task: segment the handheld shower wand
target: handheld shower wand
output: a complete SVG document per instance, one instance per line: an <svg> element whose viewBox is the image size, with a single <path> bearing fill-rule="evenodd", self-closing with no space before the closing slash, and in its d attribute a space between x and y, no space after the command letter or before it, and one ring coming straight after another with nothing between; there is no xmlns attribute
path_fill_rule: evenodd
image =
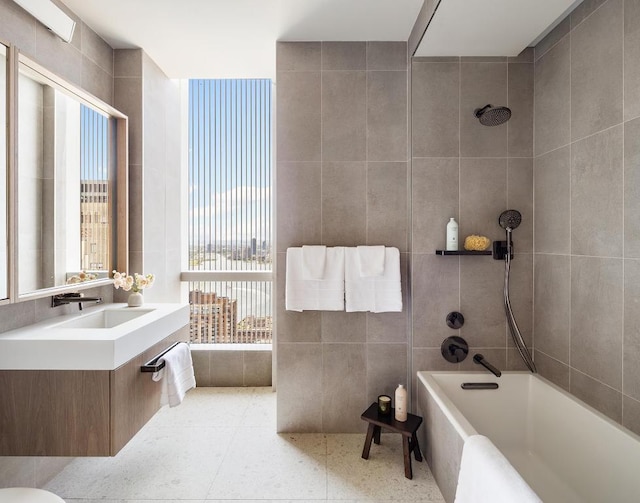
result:
<svg viewBox="0 0 640 503"><path fill-rule="evenodd" d="M510 301L509 290L510 266L512 255L512 231L519 226L522 220L521 214L516 210L506 210L499 217L499 224L506 232L505 276L504 283L504 296L503 296L505 311L510 333L518 352L528 368L533 373L537 373L537 369L527 348L518 326L513 313Z"/></svg>

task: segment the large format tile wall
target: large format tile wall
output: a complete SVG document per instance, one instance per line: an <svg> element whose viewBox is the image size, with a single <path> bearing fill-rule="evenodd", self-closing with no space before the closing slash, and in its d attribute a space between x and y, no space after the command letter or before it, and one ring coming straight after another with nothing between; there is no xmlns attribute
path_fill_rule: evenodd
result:
<svg viewBox="0 0 640 503"><path fill-rule="evenodd" d="M113 51L110 46L62 4L56 3L77 21L73 39L69 44L63 42L35 19L11 0L0 0L0 41L7 44L13 44L24 54L68 81L88 91L109 104L113 104ZM35 487L42 485L70 462L70 458L42 457L0 457L0 487L20 486ZM6 331L28 325L50 317L62 315L77 310L77 306L63 306L52 310L49 298L0 306L0 332ZM84 292L90 296L101 296L107 302L112 301L113 287L105 287Z"/></svg>
<svg viewBox="0 0 640 503"><path fill-rule="evenodd" d="M155 63L140 49L114 50L114 84L115 106L129 117L129 273L154 274L156 279L153 288L144 291L145 300L155 302L179 302L181 289L180 276L181 208L180 204L181 168L181 132L180 91L178 83L169 79ZM118 292L117 299L126 300L127 293Z"/></svg>
<svg viewBox="0 0 640 503"><path fill-rule="evenodd" d="M635 432L640 433L640 260L640 4L638 0L609 0L584 3L535 47L535 358L541 374Z"/></svg>
<svg viewBox="0 0 640 503"><path fill-rule="evenodd" d="M278 431L347 432L363 431L361 412L381 393L392 394L398 383L406 383L409 375L408 289L407 270L409 245L408 214L407 50L404 42L279 43L277 47L277 209L277 395ZM383 245L398 247L401 253L402 282L405 306L403 313L290 312L285 310L285 260L287 247L321 243L328 246Z"/></svg>
<svg viewBox="0 0 640 503"><path fill-rule="evenodd" d="M520 210L523 223L512 233L516 255L512 261L511 298L518 324L528 345L532 343L533 219L533 49L526 49L518 58L414 58L412 62L411 103L412 129L412 224L411 274L412 296L412 361L413 379L417 370L479 370L470 357L479 352L500 369L522 369L523 365L508 335L502 298L505 263L488 256L436 256L435 249L445 249L446 225L451 217L455 217L459 225L460 248L468 234L481 234L493 240L505 240L505 232L498 224L498 216L507 208ZM493 127L482 126L474 115L474 110L487 104L510 106L513 117L505 124ZM440 346L445 338L454 335L462 336L471 348L466 360L458 364L449 363L442 357ZM461 311L466 321L461 329L453 330L446 325L446 315L452 311Z"/></svg>

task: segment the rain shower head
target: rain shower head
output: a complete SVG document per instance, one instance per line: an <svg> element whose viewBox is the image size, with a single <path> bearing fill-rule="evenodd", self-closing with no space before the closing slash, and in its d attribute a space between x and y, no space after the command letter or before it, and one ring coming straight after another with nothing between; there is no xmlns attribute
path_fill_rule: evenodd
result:
<svg viewBox="0 0 640 503"><path fill-rule="evenodd" d="M522 221L522 217L520 212L516 210L506 210L500 214L499 219L499 224L501 227L509 232L518 227Z"/></svg>
<svg viewBox="0 0 640 503"><path fill-rule="evenodd" d="M474 112L475 117L478 118L481 124L487 126L498 126L508 121L511 116L511 110L507 107L502 106L498 107L494 107L489 104L481 108L476 109Z"/></svg>

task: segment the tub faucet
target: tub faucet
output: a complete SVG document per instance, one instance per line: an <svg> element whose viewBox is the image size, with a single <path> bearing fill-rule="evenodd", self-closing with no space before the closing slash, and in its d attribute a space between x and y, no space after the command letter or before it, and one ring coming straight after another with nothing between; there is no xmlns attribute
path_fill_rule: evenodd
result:
<svg viewBox="0 0 640 503"><path fill-rule="evenodd" d="M474 355L473 360L476 364L480 364L492 373L497 377L501 377L501 371L499 370L488 362L486 360L482 354L478 354Z"/></svg>
<svg viewBox="0 0 640 503"><path fill-rule="evenodd" d="M102 303L103 299L100 297L85 297L80 293L65 293L52 296L52 303L51 308L56 307L62 305L66 305L72 303L77 303L80 311L83 309L82 304L84 302L94 302L98 304Z"/></svg>

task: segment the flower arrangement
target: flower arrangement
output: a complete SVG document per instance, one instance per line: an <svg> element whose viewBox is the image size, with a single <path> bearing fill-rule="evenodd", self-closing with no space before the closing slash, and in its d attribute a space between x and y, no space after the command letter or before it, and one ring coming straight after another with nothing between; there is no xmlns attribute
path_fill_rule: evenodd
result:
<svg viewBox="0 0 640 503"><path fill-rule="evenodd" d="M84 271L82 271L75 275L72 276L67 279L67 284L74 284L97 279L97 275L95 274Z"/></svg>
<svg viewBox="0 0 640 503"><path fill-rule="evenodd" d="M153 284L154 280L154 275L151 274L143 275L136 273L132 276L122 272L114 271L113 270L114 287L117 289L121 288L125 291L132 291L137 293L146 288L150 288Z"/></svg>

